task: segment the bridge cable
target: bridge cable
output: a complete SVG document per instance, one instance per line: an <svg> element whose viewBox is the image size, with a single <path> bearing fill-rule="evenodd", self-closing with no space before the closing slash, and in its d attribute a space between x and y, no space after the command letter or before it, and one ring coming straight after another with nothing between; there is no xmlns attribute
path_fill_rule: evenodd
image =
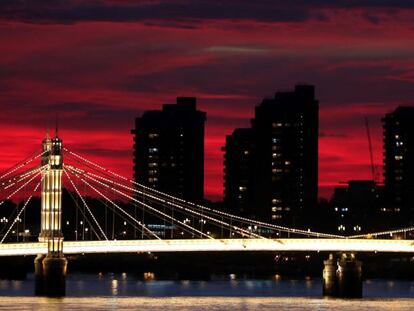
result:
<svg viewBox="0 0 414 311"><path fill-rule="evenodd" d="M48 151L43 151L43 152L39 154L35 154L35 156L33 156L22 161L17 163L16 165L4 171L0 176L0 180L1 180L6 177L20 169L29 164L46 153Z"/></svg>
<svg viewBox="0 0 414 311"><path fill-rule="evenodd" d="M229 224L222 221L200 213L173 203L169 203L169 204L179 208L186 214L190 216L195 215L200 216L202 220L200 224L202 225L205 218L219 225L223 225L229 228ZM261 236L254 233L238 227L236 226L232 226L233 230L240 231L242 236L254 236L257 238L265 238ZM112 183L113 185L116 184L131 191L141 193L137 190L126 186L107 179L102 177L106 181ZM101 183L101 182L94 178L88 175L88 172L82 170L85 177L96 182ZM126 195L115 188L112 189L117 192L126 197ZM137 200L131 196L127 196L130 199ZM164 204L168 202L164 200L160 203ZM198 233L202 234L202 228ZM103 183L106 187L110 187L108 185ZM157 211L161 214L163 212ZM168 214L163 213L164 216ZM150 197L152 195L146 195ZM140 204L146 204L141 202ZM183 224L182 222L179 223Z"/></svg>
<svg viewBox="0 0 414 311"><path fill-rule="evenodd" d="M98 228L100 232L107 241L108 241L108 239L97 220L93 214L91 210L87 204L83 197L74 183L72 179L67 172L66 169L63 169L64 172L66 176L75 190L81 200L84 205Z"/></svg>
<svg viewBox="0 0 414 311"><path fill-rule="evenodd" d="M131 216L130 214L125 211L114 202L106 196L100 191L82 178L76 173L75 173L69 169L69 171L86 185L97 193L104 198L114 206L118 208L118 210L119 210L139 225L151 235L155 237L157 239L161 240L157 235L147 228L146 229L145 224L142 224Z"/></svg>
<svg viewBox="0 0 414 311"><path fill-rule="evenodd" d="M33 196L33 194L26 200L26 201L14 220L13 221L9 228L6 232L2 239L1 238L0 244L2 244L7 237L9 233L15 224L19 221L20 217L20 216L25 209L32 198ZM32 193L36 193L42 182L44 178L44 175L41 179L41 180L35 187ZM43 171L42 172L36 175L35 177L39 176Z"/></svg>
<svg viewBox="0 0 414 311"><path fill-rule="evenodd" d="M106 184L95 179L94 180L94 181L102 186L112 190L125 197L141 205L154 212L166 217L167 218L171 220L173 220L173 218L169 215L158 210L142 202L137 200L137 199L122 192L117 189ZM174 220L182 226L195 231L200 234L200 235L210 239L214 239L212 237L176 219ZM87 181L80 177L78 178L91 187L93 187ZM87 174L83 176L87 177ZM96 188L92 188L96 191Z"/></svg>
<svg viewBox="0 0 414 311"><path fill-rule="evenodd" d="M287 232L309 236L323 237L328 238L345 238L345 236L323 233L315 232L308 230L308 231L300 229L291 228L277 225L265 223L260 221L249 219L239 216L234 215L213 209L200 205L167 194L152 188L148 187L133 180L118 174L75 153L71 151L64 147L64 150L74 157L96 168L98 168L108 174L110 174L118 178L138 186L149 191L187 204L193 207L200 209L200 207L205 210L211 211L217 214L230 216L235 219L242 220L248 223L253 223L256 225L282 231Z"/></svg>

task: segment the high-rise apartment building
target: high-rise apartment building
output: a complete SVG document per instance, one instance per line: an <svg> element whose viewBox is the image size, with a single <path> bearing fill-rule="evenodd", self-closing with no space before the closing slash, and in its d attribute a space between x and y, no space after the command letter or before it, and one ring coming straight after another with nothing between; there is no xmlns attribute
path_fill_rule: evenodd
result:
<svg viewBox="0 0 414 311"><path fill-rule="evenodd" d="M176 104L164 104L162 110L146 111L141 117L136 118L135 127L132 131L134 135L134 177L136 181L152 188L196 202L203 200L204 192L204 127L207 113L196 110L196 97L178 97Z"/></svg>
<svg viewBox="0 0 414 311"><path fill-rule="evenodd" d="M383 209L384 212L389 212L397 214L406 214L411 215L414 210L414 117L414 107L398 107L394 112L386 114L383 119L384 147L384 185L385 197L387 204Z"/></svg>
<svg viewBox="0 0 414 311"><path fill-rule="evenodd" d="M245 198L249 197L251 214L258 219L275 223L294 224L297 216L317 205L318 169L318 114L319 106L314 94L314 87L309 85L297 85L294 91L276 93L274 99L264 99L260 105L256 107L255 114L249 134L249 142L246 141L245 136L237 134L237 129L232 135L228 137L225 148L225 199L227 207L232 209L231 205L242 206ZM251 157L248 163L250 173L244 172L241 179L230 167L241 158L237 154L245 149ZM249 182L244 182L247 177ZM231 182L237 183L231 186ZM243 146L240 150L236 149Z"/></svg>

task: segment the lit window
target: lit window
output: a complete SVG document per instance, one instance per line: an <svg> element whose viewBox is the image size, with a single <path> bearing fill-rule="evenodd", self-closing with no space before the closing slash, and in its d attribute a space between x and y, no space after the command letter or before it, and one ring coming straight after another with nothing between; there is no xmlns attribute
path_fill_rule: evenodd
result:
<svg viewBox="0 0 414 311"><path fill-rule="evenodd" d="M154 153L158 152L158 148L149 148L149 153Z"/></svg>
<svg viewBox="0 0 414 311"><path fill-rule="evenodd" d="M151 133L147 136L152 139L155 138L159 136L157 133Z"/></svg>
<svg viewBox="0 0 414 311"><path fill-rule="evenodd" d="M248 188L244 186L240 186L239 189L240 192L246 191L247 189Z"/></svg>
<svg viewBox="0 0 414 311"><path fill-rule="evenodd" d="M396 155L395 157L395 161L396 159L398 161L403 159L403 156L399 155Z"/></svg>

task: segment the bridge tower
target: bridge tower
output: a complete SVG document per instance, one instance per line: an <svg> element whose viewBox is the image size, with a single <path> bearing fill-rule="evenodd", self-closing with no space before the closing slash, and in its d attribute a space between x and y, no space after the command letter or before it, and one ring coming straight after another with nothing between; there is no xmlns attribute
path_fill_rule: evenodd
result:
<svg viewBox="0 0 414 311"><path fill-rule="evenodd" d="M47 255L39 254L35 260L36 294L52 296L63 296L65 293L65 282L67 261L63 253L63 236L61 228L62 206L62 181L63 163L62 140L58 137L57 130L54 138L50 138L48 133L42 143L43 153L41 160L41 165L46 167L42 174L41 195L41 229L39 237L39 242L46 242L48 247L48 251Z"/></svg>

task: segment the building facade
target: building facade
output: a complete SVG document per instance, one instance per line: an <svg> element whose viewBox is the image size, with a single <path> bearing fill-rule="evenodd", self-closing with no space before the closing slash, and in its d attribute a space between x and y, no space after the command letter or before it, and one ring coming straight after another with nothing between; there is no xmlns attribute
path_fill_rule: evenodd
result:
<svg viewBox="0 0 414 311"><path fill-rule="evenodd" d="M414 191L414 107L398 107L395 111L389 113L382 119L383 123L384 174L384 187L386 203L386 207L383 208L383 212L404 215L412 215L414 211L414 199L413 195Z"/></svg>
<svg viewBox="0 0 414 311"><path fill-rule="evenodd" d="M196 97L178 97L176 104L164 104L162 110L147 111L140 117L136 118L135 127L132 131L134 138L133 165L134 178L137 182L161 191L189 200L196 202L202 201L204 196L204 129L206 118L206 113L196 109Z"/></svg>
<svg viewBox="0 0 414 311"><path fill-rule="evenodd" d="M236 131L227 140L225 149L225 195L226 205L241 206L244 199L249 196L251 204L250 209L253 216L258 219L270 222L293 225L297 223L297 216L302 215L317 205L318 159L318 102L315 98L314 87L309 85L297 85L293 91L276 93L274 99L264 99L260 105L256 107L255 116L252 120L249 148L245 148L249 153L251 157L249 164L250 171L242 176L248 176L249 182L244 185L243 178L234 178L235 173L230 168L237 159L231 154L241 153L234 145L243 146L245 137L239 138ZM231 181L239 184L230 185ZM240 203L233 203L238 199ZM233 142L238 139L238 143Z"/></svg>
<svg viewBox="0 0 414 311"><path fill-rule="evenodd" d="M253 183L253 172L252 168L254 164L253 159L254 159L253 136L253 131L249 128L241 128L233 130L235 131L226 137L226 144L223 148L224 153L224 201L230 213L231 212L249 218L254 216L254 212L253 208L254 202L253 194L252 190L254 186Z"/></svg>

